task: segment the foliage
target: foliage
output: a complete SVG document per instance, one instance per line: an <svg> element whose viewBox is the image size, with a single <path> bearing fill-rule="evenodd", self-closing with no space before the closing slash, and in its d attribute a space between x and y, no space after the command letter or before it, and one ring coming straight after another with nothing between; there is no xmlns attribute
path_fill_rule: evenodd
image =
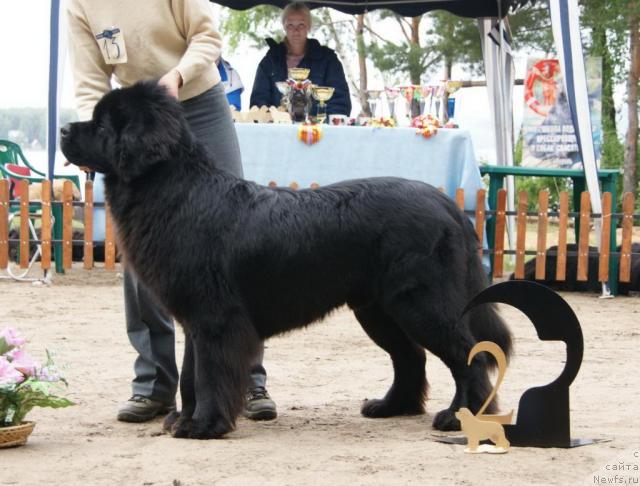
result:
<svg viewBox="0 0 640 486"><path fill-rule="evenodd" d="M433 41L428 48L439 54L440 58L453 65L457 63L464 64L470 71L479 72L482 66L482 53L480 39L475 19L462 18L443 11L438 11L428 14L432 24L427 32Z"/></svg>
<svg viewBox="0 0 640 486"><path fill-rule="evenodd" d="M552 208L559 205L559 194L564 191L569 191L571 188L571 179L567 178L545 177L515 177L515 186L516 194L522 191L527 191L528 211L534 211L538 206L538 200L540 191L549 190L549 207ZM521 133L514 149L514 165L520 166L522 161L523 141Z"/></svg>
<svg viewBox="0 0 640 486"><path fill-rule="evenodd" d="M388 11L377 11L368 15L367 29L369 33L370 42L366 44L367 55L372 61L375 67L381 71L386 79L395 79L390 84L396 84L400 81L406 83L407 75L413 84L420 84L420 77L425 73L433 69L441 59L440 55L425 44L428 39L428 34L421 32L422 20L425 16L408 19ZM383 37L376 29L375 25L388 25L392 21L400 32L402 41L396 41Z"/></svg>
<svg viewBox="0 0 640 486"><path fill-rule="evenodd" d="M63 408L75 404L69 400L53 393L62 391L67 384L61 376L53 361L51 354L47 350L47 360L43 366L32 359L24 350L25 341L15 329L6 327L0 333L0 427L18 425L23 421L28 413L35 407Z"/></svg>
<svg viewBox="0 0 640 486"><path fill-rule="evenodd" d="M582 37L586 52L591 55L603 57L603 70L602 127L603 131L602 168L621 168L624 163L624 146L619 137L616 122L616 110L613 97L613 86L624 81L629 70L629 29L627 21L628 15L633 2L626 0L612 0L604 3L599 0L581 0L582 9L581 24L586 34ZM622 196L622 179L620 177L617 186L618 204Z"/></svg>
<svg viewBox="0 0 640 486"><path fill-rule="evenodd" d="M482 48L475 19L462 18L445 11L434 11L422 16L422 22L425 26L424 31L420 33L420 44L412 44L410 37L405 36L405 42L400 44L377 39L375 33L370 48L370 54L376 67L384 72L394 74L400 78L406 79L407 73L414 84L443 62L463 65L466 70L479 75L483 70ZM528 49L546 52L551 52L553 42L548 11L543 1L533 6L529 4L508 18L516 47L524 46ZM380 13L377 18L381 20L395 16L390 13ZM398 23L401 27L403 23L398 19Z"/></svg>
<svg viewBox="0 0 640 486"><path fill-rule="evenodd" d="M609 0L605 3L601 0L579 0L582 7L581 14L581 26L584 30L583 42L588 53L601 56L608 55L611 60L611 76L605 76L605 81L616 83L625 81L628 68L629 53L628 48L628 31L627 18L632 2L628 0Z"/></svg>
<svg viewBox="0 0 640 486"><path fill-rule="evenodd" d="M221 29L232 50L236 49L241 41L245 40L249 40L252 47L261 48L265 46L264 39L268 37L273 37L280 41L283 37L283 30L280 21L281 9L273 6L258 6L253 8L242 11L228 9L224 9L221 25Z"/></svg>
<svg viewBox="0 0 640 486"><path fill-rule="evenodd" d="M508 18L514 42L514 48L518 50L527 52L534 51L539 51L550 55L554 50L554 43L547 1L540 1L533 5L529 5L519 10Z"/></svg>

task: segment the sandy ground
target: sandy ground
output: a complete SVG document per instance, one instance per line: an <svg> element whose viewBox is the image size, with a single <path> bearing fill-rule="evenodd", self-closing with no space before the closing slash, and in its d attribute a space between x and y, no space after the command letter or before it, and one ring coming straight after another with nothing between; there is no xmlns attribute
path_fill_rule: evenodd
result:
<svg viewBox="0 0 640 486"><path fill-rule="evenodd" d="M134 355L124 331L121 281L115 272L72 270L68 275L56 277L51 287L0 281L0 326L15 325L29 337L31 353L43 356L45 346L56 351L58 364L66 364L70 396L78 406L61 410L36 409L29 417L38 424L26 447L0 450L0 485L62 484L69 485L193 485L418 484L422 485L469 484L598 484L592 473L618 461L623 453L629 466L622 474L630 484L639 484L640 444L638 391L640 383L638 372L640 340L640 296L601 300L595 295L563 294L580 319L585 337L584 364L571 392L572 437L610 439L605 443L572 449L513 448L506 456L463 454L463 447L435 442L439 433L430 428L433 414L447 405L453 395L453 382L446 368L434 356L428 356L427 371L431 386L427 415L379 420L364 419L358 412L362 398L383 396L391 381L391 368L386 354L370 342L348 310L337 311L322 324L268 341L265 363L269 374L269 390L277 402L280 415L276 421L256 423L240 418L236 431L223 440L203 442L173 439L160 433L160 420L136 426L115 421L117 404L128 397ZM502 410L515 408L524 389L552 381L563 367L564 351L562 343L540 342L526 317L511 307L500 308L516 336L516 353L500 391ZM182 338L179 332L178 349L182 351Z"/></svg>

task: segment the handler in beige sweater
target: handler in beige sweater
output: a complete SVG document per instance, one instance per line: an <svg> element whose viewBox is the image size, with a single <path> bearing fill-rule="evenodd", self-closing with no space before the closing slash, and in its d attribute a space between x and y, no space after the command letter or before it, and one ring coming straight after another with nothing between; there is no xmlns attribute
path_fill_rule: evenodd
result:
<svg viewBox="0 0 640 486"><path fill-rule="evenodd" d="M205 0L69 0L67 10L70 49L78 113L82 121L91 118L93 108L102 96L112 89L112 81L124 87L141 80L156 78L171 94L182 102L186 118L194 134L208 149L220 168L242 177L242 169L238 142L229 108L215 63L220 56L222 43L221 36L215 29L211 4ZM178 373L175 361L175 334L172 320L132 273L126 269L124 282L126 325L129 339L138 354L134 367L135 377L132 384L132 396L119 410L117 419L130 422L144 422L175 407ZM272 419L276 417L276 407L266 391L266 375L261 354L251 371L251 382L245 414L252 419ZM98 201L103 187L101 175L97 174L94 190Z"/></svg>

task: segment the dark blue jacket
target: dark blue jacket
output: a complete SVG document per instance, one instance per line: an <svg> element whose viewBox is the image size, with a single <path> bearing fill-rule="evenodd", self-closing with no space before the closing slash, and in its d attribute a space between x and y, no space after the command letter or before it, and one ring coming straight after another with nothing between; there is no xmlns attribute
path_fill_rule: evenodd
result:
<svg viewBox="0 0 640 486"><path fill-rule="evenodd" d="M310 68L310 79L315 85L335 87L334 96L327 103L327 114L340 114L349 116L351 111L351 102L349 92L342 65L334 51L328 47L322 46L316 39L307 39L307 49L304 57L297 67ZM265 40L270 48L258 66L250 99L250 106L276 106L280 105L281 95L274 84L278 81L283 81L287 79L286 48L284 42L278 43L272 39ZM313 103L312 114L316 113L316 103L314 99Z"/></svg>

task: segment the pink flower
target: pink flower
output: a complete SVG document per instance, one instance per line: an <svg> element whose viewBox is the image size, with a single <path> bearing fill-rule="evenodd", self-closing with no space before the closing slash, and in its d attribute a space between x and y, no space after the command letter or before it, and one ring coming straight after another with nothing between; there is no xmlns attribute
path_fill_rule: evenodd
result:
<svg viewBox="0 0 640 486"><path fill-rule="evenodd" d="M11 353L12 357L11 366L25 375L30 376L35 376L38 368L40 368L40 364L37 362L23 350L17 349L19 350L15 350Z"/></svg>
<svg viewBox="0 0 640 486"><path fill-rule="evenodd" d="M23 374L16 370L10 362L4 357L0 355L0 385L12 384L16 384L22 382L24 378Z"/></svg>
<svg viewBox="0 0 640 486"><path fill-rule="evenodd" d="M15 347L23 345L26 341L19 333L15 328L6 327L0 331L0 338L3 338L7 345L11 347Z"/></svg>

